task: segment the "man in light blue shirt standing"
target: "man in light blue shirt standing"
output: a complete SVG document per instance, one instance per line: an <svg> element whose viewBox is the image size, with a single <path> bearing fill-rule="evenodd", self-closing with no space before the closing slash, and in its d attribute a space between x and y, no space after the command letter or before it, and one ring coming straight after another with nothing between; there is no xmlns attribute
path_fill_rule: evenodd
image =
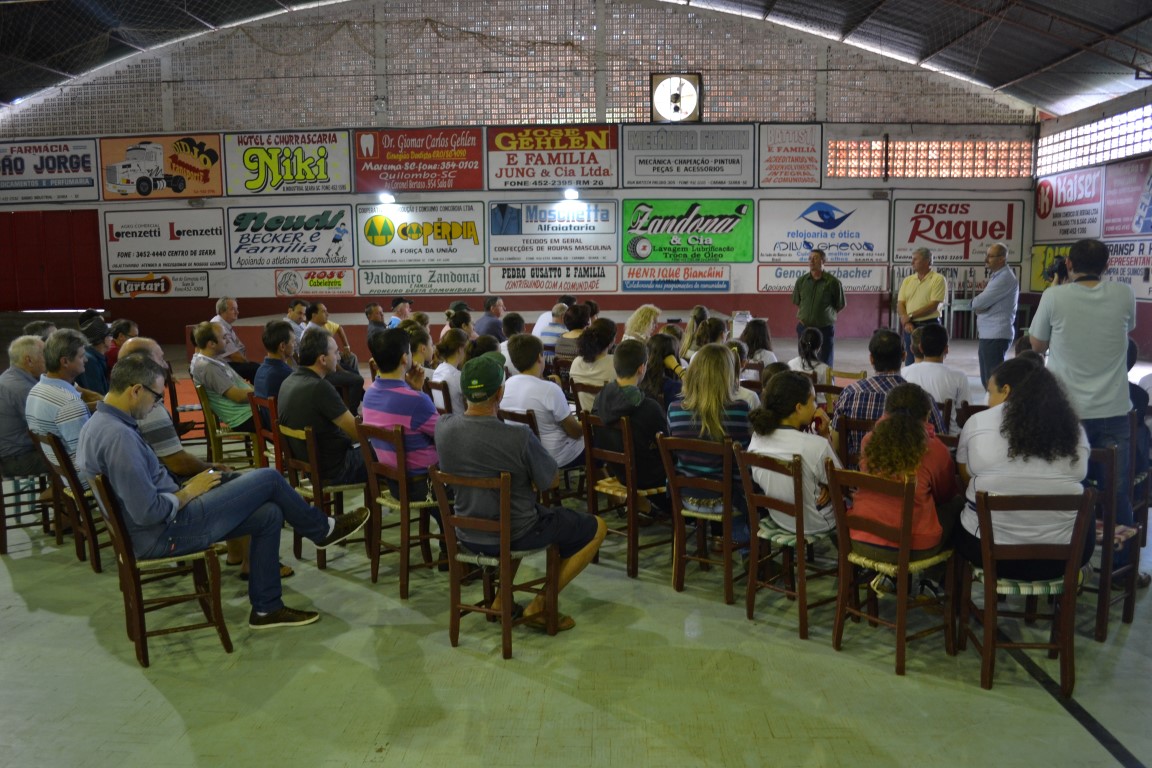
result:
<svg viewBox="0 0 1152 768"><path fill-rule="evenodd" d="M989 247L984 261L990 274L985 289L972 300L972 309L976 316L979 341L978 354L981 383L986 387L991 373L1005 358L1006 353L1014 338L1014 325L1019 295L1019 285L1016 276L1006 263L1007 249L1003 244L997 243Z"/></svg>

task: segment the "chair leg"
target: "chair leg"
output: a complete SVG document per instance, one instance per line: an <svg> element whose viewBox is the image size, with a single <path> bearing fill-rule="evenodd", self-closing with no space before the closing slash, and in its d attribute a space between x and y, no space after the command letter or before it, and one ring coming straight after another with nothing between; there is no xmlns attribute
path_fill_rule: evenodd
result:
<svg viewBox="0 0 1152 768"><path fill-rule="evenodd" d="M746 615L748 620L753 620L755 611L755 599L758 591L760 579L760 565L759 536L753 536L749 543L749 570L746 585Z"/></svg>
<svg viewBox="0 0 1152 768"><path fill-rule="evenodd" d="M849 602L849 594L856 591L854 573L855 567L846 561L841 561L839 568L836 610L834 621L832 646L837 651L841 650L844 626Z"/></svg>
<svg viewBox="0 0 1152 768"><path fill-rule="evenodd" d="M369 505L370 511L369 531L366 536L367 555L370 562L370 579L373 584L378 583L382 544L382 517L379 503L374 502Z"/></svg>
<svg viewBox="0 0 1152 768"><path fill-rule="evenodd" d="M724 589L725 603L729 605L734 604L734 559L735 553L733 549L732 518L729 514L722 523L722 554L724 574Z"/></svg>
<svg viewBox="0 0 1152 768"><path fill-rule="evenodd" d="M678 513L674 522L673 565L673 586L675 591L680 592L684 591L684 587L686 564L687 535L686 522Z"/></svg>
<svg viewBox="0 0 1152 768"><path fill-rule="evenodd" d="M945 565L945 595L944 599L945 623L945 645L946 653L950 656L957 656L955 633L956 621L956 564L959 557L954 553Z"/></svg>
<svg viewBox="0 0 1152 768"><path fill-rule="evenodd" d="M897 611L895 631L896 635L896 675L905 675L905 669L907 638L907 612L909 600L908 591L909 574L905 571L898 572L897 581Z"/></svg>
<svg viewBox="0 0 1152 768"><path fill-rule="evenodd" d="M994 585L985 584L985 604L983 612L982 623L983 634L981 650L981 687L987 690L992 689L997 649L998 603L995 598Z"/></svg>
<svg viewBox="0 0 1152 768"><path fill-rule="evenodd" d="M784 573L789 574L788 567L793 568L795 575L794 579L799 622L799 639L808 639L809 632L808 627L807 566L804 554L806 550L802 541L797 543L801 549L795 553L796 557L792 558L793 550L786 550L783 557L789 564Z"/></svg>
<svg viewBox="0 0 1152 768"><path fill-rule="evenodd" d="M626 502L626 520L627 530L626 534L627 546L627 564L626 571L629 578L638 578L639 531L637 507L637 500L634 492L630 492Z"/></svg>
<svg viewBox="0 0 1152 768"><path fill-rule="evenodd" d="M501 557L498 590L501 602L500 617L502 641L502 655L505 660L512 658L512 626L513 592L512 588L513 576L513 569L506 552Z"/></svg>
<svg viewBox="0 0 1152 768"><path fill-rule="evenodd" d="M449 631L450 643L452 647L458 647L461 615L461 582L465 565L453 559L450 563L449 579L450 583L450 618Z"/></svg>
<svg viewBox="0 0 1152 768"><path fill-rule="evenodd" d="M411 550L411 527L410 508L402 507L400 511L400 522L399 573L400 596L403 601L409 598L409 577Z"/></svg>
<svg viewBox="0 0 1152 768"><path fill-rule="evenodd" d="M1070 595L1062 595L1057 598L1055 609L1058 613L1052 622L1059 625L1061 692L1066 697L1071 697L1075 683L1074 636L1075 592Z"/></svg>

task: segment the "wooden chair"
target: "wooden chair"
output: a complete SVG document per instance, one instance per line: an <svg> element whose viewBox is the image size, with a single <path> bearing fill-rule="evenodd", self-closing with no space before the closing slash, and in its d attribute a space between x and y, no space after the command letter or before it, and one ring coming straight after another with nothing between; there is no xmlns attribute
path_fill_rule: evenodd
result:
<svg viewBox="0 0 1152 768"><path fill-rule="evenodd" d="M814 391L817 396L817 401L822 394L825 400L824 407L826 413L831 414L836 402L842 393L843 388L834 384L814 384Z"/></svg>
<svg viewBox="0 0 1152 768"><path fill-rule="evenodd" d="M896 675L905 674L906 642L940 631L944 632L946 653L956 655L954 631L955 617L953 550L949 549L918 560L911 560L911 531L915 492L915 476L908 476L901 482L850 470L838 469L827 459L826 467L835 514L838 539L838 580L837 607L833 631L833 648L841 651L845 618L867 618L872 625L881 624L896 631ZM854 513L846 504L851 489L861 489L891 497L894 512L899 508L899 516L890 523L879 522ZM946 596L934 599L916 599L909 595L910 577L942 563L946 565ZM855 530L899 543L894 563L877 560L854 551L852 534ZM880 618L876 612L875 585L884 575L895 582L896 619L891 621ZM945 618L943 624L932 626L909 635L907 631L907 612L909 607L943 609ZM873 587L869 594L867 612L859 607L859 590L871 580Z"/></svg>
<svg viewBox="0 0 1152 768"><path fill-rule="evenodd" d="M560 385L566 396L571 400L571 388L570 369L573 361L572 359L554 358L553 363L553 375L557 375L560 379Z"/></svg>
<svg viewBox="0 0 1152 768"><path fill-rule="evenodd" d="M425 378L425 388L432 400L440 416L441 415L452 413L452 401L449 386L447 381L434 381L429 378Z"/></svg>
<svg viewBox="0 0 1152 768"><path fill-rule="evenodd" d="M1095 586L1084 586L1085 592L1096 592L1097 596L1094 638L1101 643L1107 639L1111 606L1122 601L1122 623L1131 624L1134 617L1140 550L1140 530L1135 526L1118 525L1116 519L1116 483L1125 482L1131 488L1129 479L1117 477L1118 449L1113 446L1108 448L1092 448L1090 454L1090 462L1099 466L1100 481L1097 486L1095 535L1100 557L1099 577ZM1115 566L1116 552L1127 550L1128 560L1125 566ZM1113 584L1122 584L1122 589L1114 591Z"/></svg>
<svg viewBox="0 0 1152 768"><path fill-rule="evenodd" d="M369 357L370 380L369 384L377 378L379 373L377 365L373 357Z"/></svg>
<svg viewBox="0 0 1152 768"><path fill-rule="evenodd" d="M253 416L256 467L262 468L272 466L282 473L285 471L277 433L279 419L275 395L265 398L258 397L252 392L248 392L248 398Z"/></svg>
<svg viewBox="0 0 1152 768"><path fill-rule="evenodd" d="M49 504L40 500L41 495L50 488L51 475L12 476L0 474L0 555L9 554L9 531L14 530L41 527L44 534L52 533L50 514L54 514L56 543L63 544L63 533L66 522L64 518L66 511L58 504Z"/></svg>
<svg viewBox="0 0 1152 768"><path fill-rule="evenodd" d="M583 494L584 480L582 467L573 467L561 471L564 480L565 490L561 491L559 484L550 489L539 489L542 503L555 506L560 504L563 498L577 497ZM523 412L501 409L497 409L497 416L501 421L522 424L531 429L539 440L540 434L538 424L534 411ZM575 489L573 489L572 476L574 472L581 473L577 480Z"/></svg>
<svg viewBox="0 0 1152 768"><path fill-rule="evenodd" d="M496 478L474 478L442 472L435 466L430 469L430 479L439 503L450 564L450 641L453 647L458 647L461 616L471 612L481 613L491 621L501 622L503 659L511 659L511 629L526 620L522 617L514 617L514 595L518 592L544 596L546 627L549 635L556 635L559 620L558 603L559 551L554 544L543 550L515 551L511 549L511 475L504 471ZM449 486L457 492L463 487L498 493L498 518L492 519L457 515L448 494ZM522 558L542 551L546 553L545 575L541 577L517 583L513 580ZM476 553L458 539L460 530L471 536L498 536L499 554L495 556ZM461 594L463 581L476 566L482 571L483 599L476 603L463 602ZM499 607L494 609L495 599L499 597Z"/></svg>
<svg viewBox="0 0 1152 768"><path fill-rule="evenodd" d="M962 401L957 409L955 409L955 419L957 426L962 428L970 417L974 414L987 409L988 405L973 405L966 401Z"/></svg>
<svg viewBox="0 0 1152 768"><path fill-rule="evenodd" d="M960 594L959 647L962 651L970 638L981 655L981 687L991 690L997 649L1048 649L1050 658L1060 657L1061 693L1071 696L1075 680L1074 654L1075 608L1084 542L1090 528L1096 492L1090 488L1081 495L1025 496L991 495L984 491L977 492L977 509L983 568L978 568L966 562L958 562ZM999 517L1023 510L1061 512L1077 512L1071 542L1064 544L1002 544L996 542L993 515ZM1064 575L1049 581L1023 581L997 578L997 562L1022 559L1063 561ZM1010 642L999 629L998 619L1002 617L1023 618L1030 622L1038 618L1050 620L1052 624L1049 642ZM1039 614L1027 608L1024 612L1007 610L1002 598L1024 594L1033 602L1038 595L1054 598L1052 614ZM983 608L977 607L972 600L972 585L975 581L983 583ZM983 628L979 635L970 625L970 616Z"/></svg>
<svg viewBox="0 0 1152 768"><path fill-rule="evenodd" d="M942 403L935 403L940 414L943 433L947 433L950 431L954 402L950 397Z"/></svg>
<svg viewBox="0 0 1152 768"><path fill-rule="evenodd" d="M629 417L622 417L610 426L605 424L601 418L585 410L580 417L584 435L586 472L588 479L587 507L590 515L603 515L613 511L623 511L623 526L607 525L608 533L624 537L626 541L626 572L631 579L638 576L638 557L639 551L671 543L671 538L645 542L642 546L639 541L639 499L666 493L666 485L650 488L640 488L638 483L633 434ZM615 436L614 443L620 446L618 451L597 444L597 436L604 437L608 432ZM603 509L599 507L599 493L616 499L617 503ZM616 467L617 471L605 477L598 468ZM594 484L591 478L599 478Z"/></svg>
<svg viewBox="0 0 1152 768"><path fill-rule="evenodd" d="M724 570L724 595L726 604L734 603L734 572L736 552L749 545L747 539L733 542L733 509L732 504L734 472L732 441L727 437L723 442L692 438L677 438L659 435L657 439L668 480L674 530L673 561L673 586L676 591L683 591L687 561L700 562L702 571L719 564ZM678 471L677 456L683 454L706 454L721 457L722 471L720 477L693 477ZM721 525L721 560L709 558L709 527L713 522ZM695 520L697 549L693 556L687 553L687 519Z"/></svg>
<svg viewBox="0 0 1152 768"><path fill-rule="evenodd" d="M331 484L324 481L320 468L318 445L312 428L296 429L278 423L277 427L281 453L290 485L307 501L330 517L342 515L344 511L344 494L364 491L366 483L348 484ZM298 532L294 532L293 552L296 558L302 559L303 536ZM305 459L296 459L289 440L297 440L304 444ZM366 527L365 535L366 553L371 556L370 546L378 533ZM326 554L324 549L316 549L317 568L326 569Z"/></svg>
<svg viewBox="0 0 1152 768"><path fill-rule="evenodd" d="M444 533L435 534L430 531L430 514L438 504L425 498L412 498L413 485L427 484L427 475L411 476L406 471L407 462L403 427L397 426L388 429L360 423L357 428L364 462L368 472L368 490L365 497L371 516L368 526L372 535L368 549L371 566L371 579L374 584L378 581L380 559L383 552L397 552L399 556L399 586L401 599L408 599L410 570L415 567L431 568L446 564L446 560L432 559L431 541L439 541L439 550L444 550ZM390 466L380 462L372 443L373 439L389 443L395 458L395 466ZM396 529L400 535L399 543L383 542L382 531ZM384 508L399 515L396 522L383 525ZM421 562L413 565L411 561L412 548L420 548ZM418 532L414 538L411 532L412 512L417 514Z"/></svg>
<svg viewBox="0 0 1152 768"><path fill-rule="evenodd" d="M178 391L171 365L166 362L166 371L165 384L168 396L166 404L168 408L178 435L184 447L203 446L209 445L201 405L197 403L193 404L183 404L179 402Z"/></svg>
<svg viewBox="0 0 1152 768"><path fill-rule="evenodd" d="M137 559L117 498L103 476L92 477L91 486L105 518L117 561L128 636L135 646L136 657L141 666L149 667L148 637L210 628L215 630L226 652L231 653L233 648L222 610L220 592L220 567L216 548L164 558ZM205 618L203 622L149 630L145 615L157 610L194 601L197 603ZM194 591L172 595L169 590L155 597L144 597L144 585L187 575L192 577Z"/></svg>
<svg viewBox="0 0 1152 768"><path fill-rule="evenodd" d="M830 372L833 384L839 379L845 379L855 381L861 380L867 377L867 370L855 371L845 371L833 369Z"/></svg>
<svg viewBox="0 0 1152 768"><path fill-rule="evenodd" d="M591 384L572 381L570 387L573 401L575 404L575 413L578 420L582 413L591 411L595 398L603 388L604 385Z"/></svg>
<svg viewBox="0 0 1152 768"><path fill-rule="evenodd" d="M1134 515L1134 520L1140 531L1140 548L1147 547L1148 519L1148 513L1149 507L1152 502L1152 479L1149 471L1138 472L1139 434L1142 423L1138 412L1134 409L1129 411L1130 443L1129 465L1133 473L1131 503Z"/></svg>
<svg viewBox="0 0 1152 768"><path fill-rule="evenodd" d="M55 457L55 462L49 461L59 502L68 510L74 536L77 560L87 560L95 573L101 573L103 569L100 549L112 545L108 536L100 537L108 528L102 517L93 514L94 497L84 486L62 440L54 434L44 434L30 433L42 451Z"/></svg>
<svg viewBox="0 0 1152 768"><path fill-rule="evenodd" d="M752 535L749 545L749 572L746 595L746 612L749 620L754 619L756 594L764 588L784 595L798 604L800 639L808 639L808 609L835 602L835 595L813 603L808 602L807 584L809 577L831 576L837 573L837 567L818 568L809 562L810 547L817 543L831 543L831 532L806 534L804 516L802 458L797 454L788 462L743 450L735 445L734 452L748 507L748 523ZM792 498L788 501L779 500L764 493L753 478L752 469L776 473L788 478L792 486ZM767 578L762 575L762 570L774 557L773 546L781 557L780 574ZM778 526L768 514L772 510L788 516L794 521L795 533Z"/></svg>
<svg viewBox="0 0 1152 768"><path fill-rule="evenodd" d="M843 467L850 469L856 469L859 464L860 452L849 450L850 437L857 434L861 440L872 429L877 420L843 417L838 421L836 446L837 454Z"/></svg>
<svg viewBox="0 0 1152 768"><path fill-rule="evenodd" d="M195 390L199 399L204 419L204 427L207 438L207 460L211 463L227 464L236 469L254 466L256 462L252 445L253 433L236 432L221 423L211 406L206 391L197 383Z"/></svg>

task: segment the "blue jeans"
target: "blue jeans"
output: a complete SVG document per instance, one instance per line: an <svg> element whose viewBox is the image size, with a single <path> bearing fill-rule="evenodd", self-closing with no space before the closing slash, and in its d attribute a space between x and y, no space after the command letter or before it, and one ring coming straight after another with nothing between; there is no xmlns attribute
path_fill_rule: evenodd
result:
<svg viewBox="0 0 1152 768"><path fill-rule="evenodd" d="M263 468L239 475L194 499L180 509L152 550L139 553L141 557L165 557L201 551L219 541L251 535L249 597L254 610L263 613L273 612L283 607L279 567L279 554L282 525L285 520L298 532L314 542L321 542L329 533L328 519L320 510L308 505L274 468Z"/></svg>
<svg viewBox="0 0 1152 768"><path fill-rule="evenodd" d="M981 383L986 388L991 374L999 364L1003 362L1008 349L1012 343L1011 339L994 338L996 339L980 339L978 343L978 355Z"/></svg>
<svg viewBox="0 0 1152 768"><path fill-rule="evenodd" d="M833 367L834 349L834 325L818 327L823 337L821 348L817 356L820 362L826 363L829 367ZM802 335L803 331L808 327L802 323L798 323L796 330L798 338Z"/></svg>
<svg viewBox="0 0 1152 768"><path fill-rule="evenodd" d="M1133 513L1130 494L1130 433L1127 415L1095 419L1085 419L1081 422L1087 434L1090 446L1094 448L1116 446L1118 453L1116 466L1115 513L1117 525L1133 525ZM1098 465L1089 462L1088 480L1098 481L1100 471ZM1116 553L1114 564L1116 568L1127 563L1127 548L1121 552ZM1089 529L1089 536L1094 535L1093 531Z"/></svg>

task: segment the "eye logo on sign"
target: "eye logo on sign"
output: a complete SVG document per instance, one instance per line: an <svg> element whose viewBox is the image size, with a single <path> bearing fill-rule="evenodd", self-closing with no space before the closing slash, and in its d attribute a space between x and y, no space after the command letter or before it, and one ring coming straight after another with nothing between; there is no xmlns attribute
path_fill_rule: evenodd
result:
<svg viewBox="0 0 1152 768"><path fill-rule="evenodd" d="M373 215L365 222L364 229L364 235L366 240L371 244L375 246L386 246L395 236L395 227L392 221L388 217L381 215Z"/></svg>
<svg viewBox="0 0 1152 768"><path fill-rule="evenodd" d="M833 230L837 228L855 212L845 212L833 205L823 202L816 202L811 205L798 217L824 230Z"/></svg>

